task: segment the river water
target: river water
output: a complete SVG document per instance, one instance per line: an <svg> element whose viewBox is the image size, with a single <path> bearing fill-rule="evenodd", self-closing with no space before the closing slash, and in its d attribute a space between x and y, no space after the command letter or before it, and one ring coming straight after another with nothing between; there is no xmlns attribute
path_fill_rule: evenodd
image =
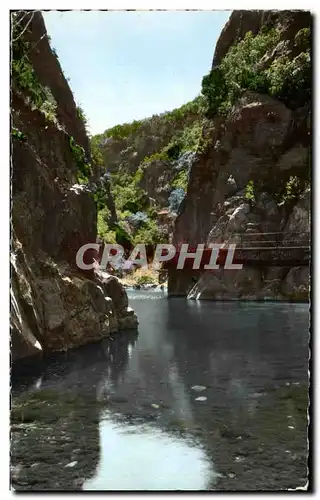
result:
<svg viewBox="0 0 320 500"><path fill-rule="evenodd" d="M270 491L303 488L307 482L308 433L307 429L309 334L309 305L303 304L190 301L180 298L169 298L161 291L129 292L129 299L139 318L139 332L115 334L112 339L53 357L47 361L18 366L13 372L12 484L16 490L171 490Z"/></svg>

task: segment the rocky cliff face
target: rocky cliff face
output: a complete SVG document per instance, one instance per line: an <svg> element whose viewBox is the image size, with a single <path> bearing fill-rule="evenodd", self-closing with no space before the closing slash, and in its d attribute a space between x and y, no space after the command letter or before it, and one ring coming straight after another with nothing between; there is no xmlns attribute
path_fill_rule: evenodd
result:
<svg viewBox="0 0 320 500"><path fill-rule="evenodd" d="M200 243L239 243L242 238L251 236L251 241L261 239L258 233L271 233L263 239L272 240L277 235L280 241L292 240L296 246L310 237L310 184L311 104L309 100L301 102L298 90L287 103L263 93L244 91L227 116L218 115L212 118L209 128L210 139L206 151L198 156L191 169L186 197L181 212L176 221L174 233L174 243L187 242L192 245ZM221 270L214 272L187 273L172 270L169 275L169 293L187 295L191 298L230 299L307 299L309 292L309 271L308 267L259 269L246 266L242 271ZM311 26L311 15L305 12L236 11L231 16L218 41L213 62L214 69L220 64L230 48L250 30L255 34L263 27L275 27L280 34L279 43L258 62L257 73L261 67L268 68L274 63L293 59L299 53L296 42L298 31Z"/></svg>
<svg viewBox="0 0 320 500"><path fill-rule="evenodd" d="M274 26L280 33L280 40L282 44L278 47L283 49L283 42L293 45L294 36L299 30L310 26L311 22L310 13L303 11L283 11L261 10L237 10L232 12L228 21L222 31L216 45L212 65L213 68L220 64L230 48L235 45L245 37L246 33L250 31L256 36L262 28L267 29Z"/></svg>
<svg viewBox="0 0 320 500"><path fill-rule="evenodd" d="M14 54L13 65L17 63L12 78L12 149L11 153L12 177L11 315L12 353L13 360L37 353L63 350L100 339L121 328L133 328L137 326L137 320L132 310L128 307L128 299L117 278L110 276L99 277L92 272L86 274L77 268L75 258L78 249L83 244L96 241L96 206L87 184L78 184L79 162L79 150L84 157L89 156L89 145L84 125L79 116L72 94L56 57L51 50L41 14L37 12L26 15L20 24L19 47ZM40 92L44 88L54 103L54 116L49 116L43 110L42 103L34 99L35 92ZM21 60L29 80L20 79Z"/></svg>

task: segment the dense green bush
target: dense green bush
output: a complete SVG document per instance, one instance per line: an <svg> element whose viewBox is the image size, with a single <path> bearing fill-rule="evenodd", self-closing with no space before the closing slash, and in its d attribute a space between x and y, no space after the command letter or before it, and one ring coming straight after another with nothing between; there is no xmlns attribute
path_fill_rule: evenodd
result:
<svg viewBox="0 0 320 500"><path fill-rule="evenodd" d="M203 127L203 119L196 119L193 124L184 128L179 138L181 145L181 151L197 151L201 140Z"/></svg>
<svg viewBox="0 0 320 500"><path fill-rule="evenodd" d="M90 137L90 150L93 163L102 170L104 166L104 160L101 145L102 138L102 134L101 134Z"/></svg>
<svg viewBox="0 0 320 500"><path fill-rule="evenodd" d="M271 66L266 72L269 85L269 93L280 100L287 104L295 107L303 105L307 100L311 99L312 72L311 65L311 58L309 52L302 52L291 61L287 56L282 56L274 61Z"/></svg>
<svg viewBox="0 0 320 500"><path fill-rule="evenodd" d="M126 123L119 125L117 125L111 128L106 130L103 135L106 137L111 137L115 139L121 139L127 137L132 134L136 132L141 126L143 122L142 120L134 120L134 121L130 123Z"/></svg>
<svg viewBox="0 0 320 500"><path fill-rule="evenodd" d="M197 115L202 115L204 108L204 101L203 96L200 95L191 101L185 104L180 107L173 110L158 116L162 116L164 120L170 122L174 122L184 120L185 117L192 114Z"/></svg>
<svg viewBox="0 0 320 500"><path fill-rule="evenodd" d="M189 175L187 170L181 170L176 176L173 181L172 183L172 187L178 189L176 188L180 188L184 190L185 191L187 190L188 182Z"/></svg>
<svg viewBox="0 0 320 500"><path fill-rule="evenodd" d="M175 123L184 120L187 115L199 115L203 114L204 108L204 98L200 95L191 101L174 110L165 112L161 114L152 116L143 120L134 120L133 122L121 124L108 129L102 134L105 138L109 137L115 139L124 139L131 135L139 133L144 126L156 121L160 123Z"/></svg>
<svg viewBox="0 0 320 500"><path fill-rule="evenodd" d="M310 33L308 29L299 31L296 36L295 44L304 50L292 60L287 55L275 59L269 68L263 68L261 62L266 53L270 53L277 45L281 34L273 29L261 31L258 35L254 36L252 32L248 32L243 40L231 48L223 59L219 67L215 68L202 79L202 92L205 102L207 114L210 116L227 113L244 90L249 90L269 94L285 102L292 107L299 106L311 97Z"/></svg>
<svg viewBox="0 0 320 500"><path fill-rule="evenodd" d="M98 211L97 220L97 233L100 238L106 243L116 243L116 235L115 231L110 229L109 224L110 212L108 208L104 207L103 209Z"/></svg>
<svg viewBox="0 0 320 500"><path fill-rule="evenodd" d="M279 202L292 203L296 203L300 198L302 194L305 190L310 184L307 179L303 179L295 175L293 176L291 175L284 183L282 189L277 193Z"/></svg>
<svg viewBox="0 0 320 500"><path fill-rule="evenodd" d="M22 132L17 129L13 127L11 131L11 133L12 137L16 138L22 142L25 142L26 140L26 136Z"/></svg>
<svg viewBox="0 0 320 500"><path fill-rule="evenodd" d="M123 223L119 222L119 223L114 224L112 229L114 229L116 242L125 248L129 248L131 247L133 243L133 239L124 226Z"/></svg>
<svg viewBox="0 0 320 500"><path fill-rule="evenodd" d="M255 201L256 196L254 182L251 180L249 180L245 189L245 199L246 199L252 202Z"/></svg>
<svg viewBox="0 0 320 500"><path fill-rule="evenodd" d="M148 156L143 159L142 165L145 165L150 163L154 161L168 161L169 159L167 152L167 145L166 147L162 149L158 152L153 153L152 155Z"/></svg>
<svg viewBox="0 0 320 500"><path fill-rule="evenodd" d="M312 43L311 31L310 28L304 28L300 30L299 30L295 36L294 43L296 48L297 46L301 51L305 51L310 50Z"/></svg>
<svg viewBox="0 0 320 500"><path fill-rule="evenodd" d="M143 243L147 245L151 245L165 242L164 237L159 228L155 220L149 219L147 223L142 226L135 234L133 238L134 245L140 244L138 243Z"/></svg>
<svg viewBox="0 0 320 500"><path fill-rule="evenodd" d="M112 175L111 191L114 199L117 211L121 212L128 210L133 213L139 211L143 211L148 206L149 200L144 190L138 187L136 183L136 177L124 172L118 172Z"/></svg>

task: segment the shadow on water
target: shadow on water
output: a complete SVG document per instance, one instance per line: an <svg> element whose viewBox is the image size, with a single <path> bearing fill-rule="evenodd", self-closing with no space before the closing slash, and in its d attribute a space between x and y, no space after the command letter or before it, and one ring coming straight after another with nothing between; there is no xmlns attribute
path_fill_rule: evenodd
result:
<svg viewBox="0 0 320 500"><path fill-rule="evenodd" d="M308 310L307 305L217 303L167 299L163 293L128 293L139 318L139 336L135 333L115 334L113 339L62 354L44 362L32 378L26 367L14 370L13 383L12 481L16 489L155 490L276 490L304 486L307 480L306 461L307 454Z"/></svg>
<svg viewBox="0 0 320 500"><path fill-rule="evenodd" d="M167 331L175 348L173 356L184 379L189 395L198 430L198 435L206 445L207 453L215 464L219 473L213 489L260 490L277 490L304 486L307 481L307 454L308 360L309 356L308 343L308 306L301 304L283 304L217 303L189 301L178 305L168 301ZM200 404L191 387L197 384L207 388L203 393L207 399ZM184 311L184 323L189 325L187 329L183 328L178 308Z"/></svg>
<svg viewBox="0 0 320 500"><path fill-rule="evenodd" d="M42 359L29 359L13 365L11 376L12 383L11 412L11 481L14 488L21 491L32 490L72 490L81 488L83 481L94 474L100 455L99 424L101 411L107 406L108 401L99 401L97 394L101 379L108 378L114 383L118 383L129 359L128 352L133 348L137 338L137 331L115 334L113 338L105 339L100 342Z"/></svg>

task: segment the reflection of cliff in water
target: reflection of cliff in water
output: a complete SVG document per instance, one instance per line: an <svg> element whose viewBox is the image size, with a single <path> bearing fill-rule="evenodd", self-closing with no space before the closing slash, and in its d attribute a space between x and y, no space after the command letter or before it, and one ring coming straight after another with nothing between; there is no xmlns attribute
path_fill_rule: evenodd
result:
<svg viewBox="0 0 320 500"><path fill-rule="evenodd" d="M100 343L81 348L43 360L37 364L30 360L14 367L12 377L12 403L11 420L12 424L11 451L12 486L17 490L71 490L80 488L84 480L94 474L100 455L99 426L100 414L105 404L97 400L97 389L101 379L106 375L116 382L120 379L128 360L128 348L133 346L136 338L136 333L128 333L124 335L117 334L113 341L105 339Z"/></svg>
<svg viewBox="0 0 320 500"><path fill-rule="evenodd" d="M14 411L15 425L20 422L13 434L14 484L21 488L38 489L44 486L65 489L83 485L84 489L118 489L161 488L241 490L274 490L304 485L306 481L307 431L307 370L308 360L307 309L298 305L189 302L181 299L144 300L135 300L134 306L140 319L139 336L116 335L113 341L104 340L99 344L63 354L48 362L24 396L14 384ZM28 398L27 409L32 402L39 413L38 417L21 416L23 397ZM43 395L46 405L33 401L35 394ZM49 421L53 412L57 420Z"/></svg>
<svg viewBox="0 0 320 500"><path fill-rule="evenodd" d="M173 357L179 372L183 374L198 437L202 439L208 454L216 465L220 478L213 487L230 490L230 477L236 489L277 489L279 483L288 488L297 482L302 486L307 482L307 451L308 363L308 338L305 334L305 317L294 315L294 306L288 311L280 307L263 304L255 306L254 316L249 304L219 303L214 305L214 322L208 312L213 303L193 301L184 302L184 324L188 324L188 329L183 329L176 303L169 301L166 331L170 336L174 348ZM208 388L197 395L191 388L196 385ZM207 397L207 401L201 402L196 400L199 395ZM275 324L279 325L279 331L274 329Z"/></svg>

